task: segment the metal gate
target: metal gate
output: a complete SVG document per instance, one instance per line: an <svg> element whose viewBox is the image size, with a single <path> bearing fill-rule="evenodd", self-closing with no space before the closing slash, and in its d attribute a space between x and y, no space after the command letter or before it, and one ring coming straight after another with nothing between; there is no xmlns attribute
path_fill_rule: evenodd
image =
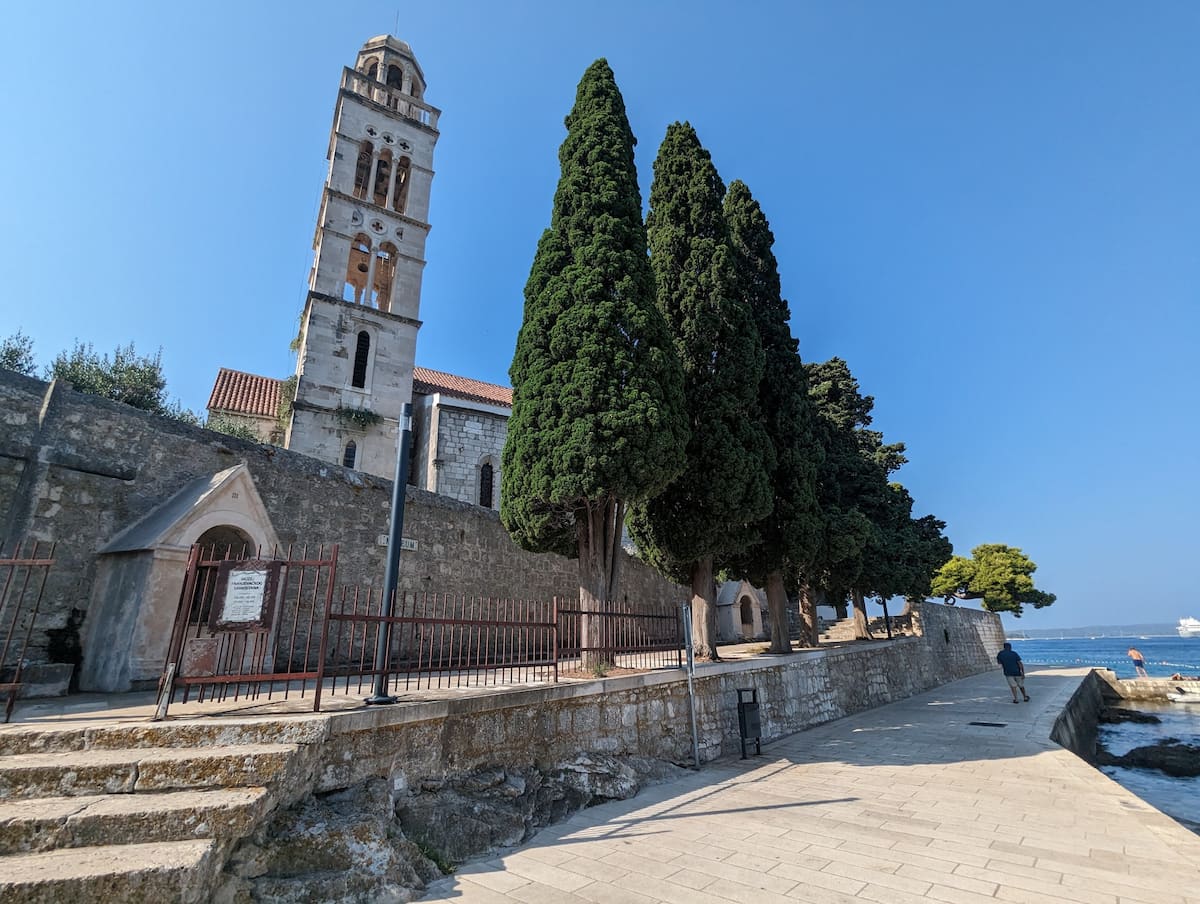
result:
<svg viewBox="0 0 1200 904"><path fill-rule="evenodd" d="M312 690L315 710L320 706L325 616L331 606L338 553L337 544L311 551L307 545L274 550L265 555L262 549L194 545L190 552L166 664L160 684L157 718L163 718L178 689L187 703L194 693L199 702L301 696Z"/></svg>
<svg viewBox="0 0 1200 904"><path fill-rule="evenodd" d="M9 552L0 551L0 694L7 694L3 721L8 723L18 693L22 685L22 675L29 643L40 608L49 571L54 564L55 543L35 541L23 546L19 543Z"/></svg>

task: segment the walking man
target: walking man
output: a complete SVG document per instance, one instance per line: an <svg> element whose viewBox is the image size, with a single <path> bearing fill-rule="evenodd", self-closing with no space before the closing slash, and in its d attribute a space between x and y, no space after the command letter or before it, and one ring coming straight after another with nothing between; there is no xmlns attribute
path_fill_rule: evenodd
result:
<svg viewBox="0 0 1200 904"><path fill-rule="evenodd" d="M1024 667L1020 656L1012 648L1011 642L1004 642L1002 650L996 655L996 660L1001 666L1005 677L1012 694L1012 702L1015 704L1020 702L1017 695L1019 689L1026 703L1031 699L1025 691L1024 680Z"/></svg>

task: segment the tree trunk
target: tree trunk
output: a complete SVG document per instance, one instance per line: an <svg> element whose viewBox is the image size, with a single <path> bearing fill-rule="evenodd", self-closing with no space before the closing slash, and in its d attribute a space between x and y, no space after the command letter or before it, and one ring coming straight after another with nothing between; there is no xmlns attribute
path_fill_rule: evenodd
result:
<svg viewBox="0 0 1200 904"><path fill-rule="evenodd" d="M771 622L771 640L770 653L788 653L792 651L789 635L787 613L788 601L781 570L774 570L767 575L766 591Z"/></svg>
<svg viewBox="0 0 1200 904"><path fill-rule="evenodd" d="M580 634L582 666L586 670L599 671L614 664L615 658L606 618L599 616L592 617L588 613L605 611L619 593L621 521L625 505L612 498L587 502L577 527L580 586Z"/></svg>
<svg viewBox="0 0 1200 904"><path fill-rule="evenodd" d="M869 630L864 595L860 590L851 590L851 597L853 605L855 633L856 639L874 639Z"/></svg>
<svg viewBox="0 0 1200 904"><path fill-rule="evenodd" d="M831 604L835 610L835 613L838 620L846 619L849 615L848 606L846 600L843 598Z"/></svg>
<svg viewBox="0 0 1200 904"><path fill-rule="evenodd" d="M695 656L715 661L719 660L716 644L717 636L717 609L714 597L713 562L711 555L693 561L691 574L693 635L693 651Z"/></svg>
<svg viewBox="0 0 1200 904"><path fill-rule="evenodd" d="M802 630L801 645L807 647L814 647L819 645L820 628L817 613L817 599L816 594L811 585L806 582L800 588L799 601Z"/></svg>

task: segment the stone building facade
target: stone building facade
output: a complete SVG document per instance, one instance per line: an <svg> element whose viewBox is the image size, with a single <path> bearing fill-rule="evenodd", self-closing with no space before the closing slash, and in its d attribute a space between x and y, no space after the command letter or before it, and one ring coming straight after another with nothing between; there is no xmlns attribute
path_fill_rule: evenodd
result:
<svg viewBox="0 0 1200 904"><path fill-rule="evenodd" d="M179 600L184 558L191 544L226 535L254 545L339 544L338 584L377 588L382 584L392 481L276 447L227 436L16 373L0 370L0 545L7 549L16 537L59 542L28 656L83 689L119 690L156 684L156 649L165 649L163 612L172 613ZM409 486L404 534L417 543L401 557L399 590L514 599L575 598L579 587L577 563L556 555L527 553L514 546L495 511ZM624 597L630 602L673 607L690 594L631 557L623 569ZM116 662L109 651L128 650L127 662Z"/></svg>
<svg viewBox="0 0 1200 904"><path fill-rule="evenodd" d="M420 488L499 511L501 460L512 403L512 389L417 367L414 385L414 450L411 483Z"/></svg>
<svg viewBox="0 0 1200 904"><path fill-rule="evenodd" d="M513 398L510 388L416 366L413 384L413 418L408 483L421 489L498 511L501 480L501 460ZM265 418L266 400L279 398L285 382L262 376L221 369L209 402L210 415L219 415L256 427L263 442L271 441L277 420ZM353 451L363 436L354 425L341 425L334 429L342 444ZM386 477L394 474L395 460L388 464ZM340 464L354 468L348 454Z"/></svg>
<svg viewBox="0 0 1200 904"><path fill-rule="evenodd" d="M402 406L411 399L428 219L439 110L424 103L425 77L408 43L387 35L369 39L358 52L354 67L342 71L328 150L329 167L323 190L314 243L314 260L298 340L295 398L284 444L292 450L381 476L393 475Z"/></svg>
<svg viewBox="0 0 1200 904"><path fill-rule="evenodd" d="M293 403L278 407L286 381L221 368L208 405L209 413L252 427L262 439L320 459L385 478L395 474L400 414L410 399L413 406L411 464L407 479L411 485L497 511L500 505L500 461L512 402L509 388L414 366L434 148L440 111L424 103L425 77L408 44L386 35L368 40L358 53L354 68L343 70L329 146L329 164L316 231L314 264L300 330Z"/></svg>

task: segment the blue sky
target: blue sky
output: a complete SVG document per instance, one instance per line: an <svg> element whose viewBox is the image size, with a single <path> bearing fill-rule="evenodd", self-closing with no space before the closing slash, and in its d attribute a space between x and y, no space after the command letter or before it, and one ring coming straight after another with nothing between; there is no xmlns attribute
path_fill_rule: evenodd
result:
<svg viewBox="0 0 1200 904"><path fill-rule="evenodd" d="M942 516L958 552L987 541L1019 545L1039 563L1038 583L1060 595L1057 605L1021 619L1021 627L1159 621L1200 613L1196 579L1198 341L1200 324L1200 5L1188 2L623 3L218 3L18 4L7 10L0 36L0 104L8 139L0 143L0 269L9 285L0 304L0 336L23 329L43 362L78 338L105 350L132 340L144 352L161 348L171 393L201 410L219 366L284 377L294 369L289 347L302 305L339 71L369 36L392 31L411 43L428 79L427 99L442 110L417 362L492 382L506 382L534 245L549 216L563 126L580 74L599 55L610 59L629 110L645 197L658 144L671 120L691 120L726 181L745 180L771 219L794 331L807 361L843 356L876 402L876 427L908 445L911 462L899 475L924 511Z"/></svg>

